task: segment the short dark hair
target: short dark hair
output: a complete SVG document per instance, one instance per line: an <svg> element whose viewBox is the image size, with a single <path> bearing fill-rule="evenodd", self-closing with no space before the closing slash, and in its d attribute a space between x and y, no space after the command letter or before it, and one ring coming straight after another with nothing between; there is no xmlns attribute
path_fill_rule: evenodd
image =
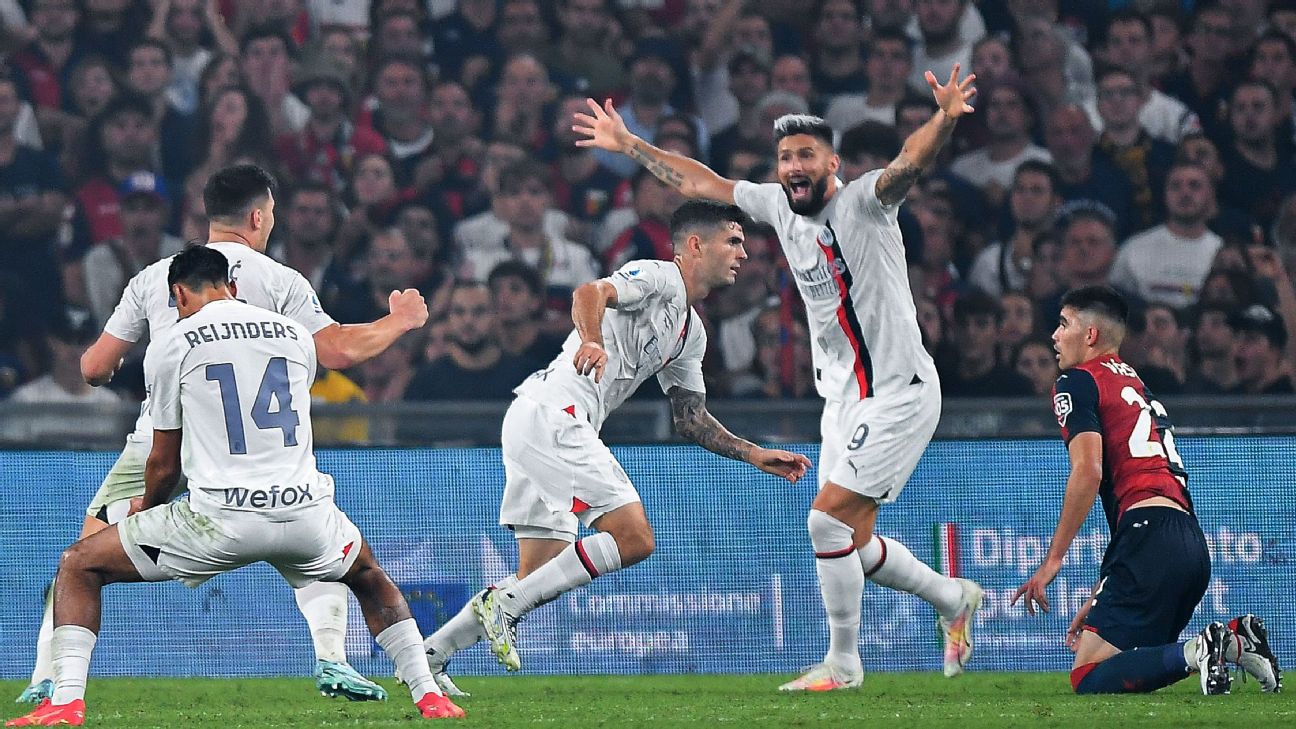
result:
<svg viewBox="0 0 1296 729"><path fill-rule="evenodd" d="M898 156L901 146L901 141L895 127L873 120L866 120L848 129L842 134L838 151L841 157L848 159L854 159L862 154L868 154L890 160Z"/></svg>
<svg viewBox="0 0 1296 729"><path fill-rule="evenodd" d="M249 46L256 41L266 39L277 39L282 42L286 54L291 58L296 57L297 47L291 36L281 27L273 23L264 23L259 25L255 25L247 29L239 41L239 50L240 54L246 53Z"/></svg>
<svg viewBox="0 0 1296 729"><path fill-rule="evenodd" d="M823 118L806 114L787 114L777 119L774 124L774 135L776 144L784 138L792 135L807 134L820 140L832 150L833 145L833 129Z"/></svg>
<svg viewBox="0 0 1296 729"><path fill-rule="evenodd" d="M543 283L539 273L535 268L523 262L516 260L504 260L491 269L487 277L488 286L493 287L500 280L506 278L515 278L521 281L531 294L539 298L543 296Z"/></svg>
<svg viewBox="0 0 1296 729"><path fill-rule="evenodd" d="M160 51L163 55L168 67L173 66L173 56L170 47L156 38L147 37L135 41L130 44L127 53L127 59L128 61L135 51L144 48L151 48Z"/></svg>
<svg viewBox="0 0 1296 729"><path fill-rule="evenodd" d="M223 168L209 178L202 192L206 214L209 219L232 222L246 214L260 200L275 193L277 186L275 179L269 172L254 164L238 164Z"/></svg>
<svg viewBox="0 0 1296 729"><path fill-rule="evenodd" d="M965 324L972 318L976 316L989 316L994 318L996 322L1001 321L1003 314L1002 306L998 299L977 289L973 289L956 300L953 307L953 321L955 325L960 326Z"/></svg>
<svg viewBox="0 0 1296 729"><path fill-rule="evenodd" d="M499 180L499 190L501 194L510 195L517 194L521 189L524 183L528 181L537 181L548 190L551 179L551 173L549 168L543 164L529 157L527 157L509 164L500 171Z"/></svg>
<svg viewBox="0 0 1296 729"><path fill-rule="evenodd" d="M194 245L186 248L172 258L168 271L168 288L178 284L195 291L207 287L212 287L229 284L229 261L219 250L203 245Z"/></svg>
<svg viewBox="0 0 1296 729"><path fill-rule="evenodd" d="M1079 311L1101 315L1116 322L1122 326L1126 326L1130 315L1129 305L1122 296L1109 286L1097 285L1069 290L1063 297L1060 304L1061 308L1070 307Z"/></svg>
<svg viewBox="0 0 1296 729"><path fill-rule="evenodd" d="M1029 159L1019 164L1013 175L1013 183L1024 173L1034 173L1047 177L1054 195L1059 195L1061 180L1056 168L1050 163L1035 159Z"/></svg>
<svg viewBox="0 0 1296 729"><path fill-rule="evenodd" d="M731 222L745 227L749 221L745 213L736 205L701 199L691 199L686 201L671 214L670 227L673 245L679 247L690 234L712 232Z"/></svg>
<svg viewBox="0 0 1296 729"><path fill-rule="evenodd" d="M1254 63L1260 44L1268 42L1276 42L1284 45L1290 58L1296 61L1296 41L1285 33L1274 28L1270 28L1254 40L1251 46L1249 57L1250 62Z"/></svg>
<svg viewBox="0 0 1296 729"><path fill-rule="evenodd" d="M1137 23L1142 26L1150 43L1155 31L1148 16L1132 8L1126 7L1109 14L1104 31L1103 44L1110 42L1111 28L1118 23Z"/></svg>

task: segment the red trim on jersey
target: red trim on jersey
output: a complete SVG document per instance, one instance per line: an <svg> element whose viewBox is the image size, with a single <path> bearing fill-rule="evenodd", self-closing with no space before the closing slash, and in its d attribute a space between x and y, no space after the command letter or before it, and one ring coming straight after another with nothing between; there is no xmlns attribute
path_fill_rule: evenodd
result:
<svg viewBox="0 0 1296 729"><path fill-rule="evenodd" d="M575 514L579 514L589 510L591 508L589 504L576 497L573 497L571 511Z"/></svg>
<svg viewBox="0 0 1296 729"><path fill-rule="evenodd" d="M847 556L856 550L853 545L843 549L827 552L816 552L814 556L818 559L835 559Z"/></svg>
<svg viewBox="0 0 1296 729"><path fill-rule="evenodd" d="M869 577L878 571L886 563L887 553L886 541L880 536L874 537L878 540L881 548L881 556L878 562L870 569L865 572L865 578Z"/></svg>
<svg viewBox="0 0 1296 729"><path fill-rule="evenodd" d="M1079 686L1083 681L1100 663L1095 662L1082 665L1073 669L1070 673L1070 678L1073 691L1078 692Z"/></svg>
<svg viewBox="0 0 1296 729"><path fill-rule="evenodd" d="M832 271L839 290L839 302L836 313L839 324L846 336L854 354L853 370L859 386L860 398L864 399L872 396L871 377L871 363L860 326L850 298L851 276L833 232L834 241L831 246L819 245L827 260L828 268Z"/></svg>
<svg viewBox="0 0 1296 729"><path fill-rule="evenodd" d="M342 553L344 557L348 556L349 552L354 546L355 542L354 541L349 543L342 548Z"/></svg>
<svg viewBox="0 0 1296 729"><path fill-rule="evenodd" d="M582 565L593 580L599 577L599 573L588 556L582 544L583 540L577 540L574 545L577 556Z"/></svg>
<svg viewBox="0 0 1296 729"><path fill-rule="evenodd" d="M575 411L574 404L566 407L561 410L566 413L575 419Z"/></svg>

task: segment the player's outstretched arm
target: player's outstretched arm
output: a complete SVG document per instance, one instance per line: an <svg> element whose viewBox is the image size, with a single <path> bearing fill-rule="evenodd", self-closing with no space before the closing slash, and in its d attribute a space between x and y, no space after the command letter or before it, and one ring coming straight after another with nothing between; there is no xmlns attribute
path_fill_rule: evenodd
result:
<svg viewBox="0 0 1296 729"><path fill-rule="evenodd" d="M973 108L968 102L976 92L971 85L976 78L973 74L959 82L960 65L955 63L947 84L940 85L930 70L925 76L939 106L932 118L907 138L899 155L884 170L877 180L875 191L882 204L891 205L903 200L913 184L931 164L944 144L949 140L958 118L964 114L973 112Z"/></svg>
<svg viewBox="0 0 1296 729"><path fill-rule="evenodd" d="M132 512L145 510L165 503L172 492L181 475L181 455L182 429L160 430L155 429L153 443L145 468L145 490L138 509L132 508Z"/></svg>
<svg viewBox="0 0 1296 729"><path fill-rule="evenodd" d="M121 364L124 357L135 344L104 332L83 354L80 361L81 372L85 381L92 386L101 386L109 382Z"/></svg>
<svg viewBox="0 0 1296 729"><path fill-rule="evenodd" d="M680 435L721 456L746 462L766 472L783 478L795 484L808 470L811 464L805 456L777 449L764 448L732 434L706 409L705 394L675 386L671 388L668 394L671 403L673 424Z"/></svg>
<svg viewBox="0 0 1296 729"><path fill-rule="evenodd" d="M1082 432L1075 435L1068 446L1071 468L1066 487L1061 515L1044 561L1031 578L1018 589L1013 598L1013 605L1024 595L1026 611L1034 616L1036 605L1045 612L1049 611L1046 589L1056 576L1070 545L1093 507L1098 495L1102 474L1102 436L1095 432Z"/></svg>
<svg viewBox="0 0 1296 729"><path fill-rule="evenodd" d="M710 199L730 204L734 203L733 190L736 182L721 177L702 163L687 157L660 149L631 133L609 99L601 106L592 99L587 99L591 114L576 113L572 130L587 137L576 142L577 146L599 148L626 155L640 164L665 184L677 190L686 197Z"/></svg>
<svg viewBox="0 0 1296 729"><path fill-rule="evenodd" d="M406 332L420 328L426 323L428 316L428 307L421 293L415 289L407 289L403 291L392 291L389 297L389 314L373 322L365 324L332 324L314 334L319 365L331 369L344 369L368 360L384 351Z"/></svg>

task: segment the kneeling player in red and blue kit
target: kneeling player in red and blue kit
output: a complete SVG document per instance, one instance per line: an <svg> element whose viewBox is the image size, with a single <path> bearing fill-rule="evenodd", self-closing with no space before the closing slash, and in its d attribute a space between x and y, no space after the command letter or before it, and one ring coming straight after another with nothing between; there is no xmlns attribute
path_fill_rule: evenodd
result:
<svg viewBox="0 0 1296 729"><path fill-rule="evenodd" d="M1227 664L1234 663L1256 678L1264 692L1281 690L1281 673L1261 619L1248 614L1224 623L1212 622L1196 636L1181 643L1178 639L1204 594L1210 580L1210 556L1187 489L1187 472L1176 450L1167 411L1148 390L1134 369L1117 355L1125 334L1128 308L1121 296L1106 286L1076 288L1063 297L1060 318L1053 339L1062 371L1054 389L1054 409L1072 462L1061 513L1045 562L1015 594L1014 603L1024 595L1027 612L1050 609L1045 591L1062 566L1064 556L1099 495L1112 535L1092 597L1078 612L1067 631L1067 643L1076 654L1070 679L1077 694L1151 692L1198 672L1204 694L1229 694L1231 680Z"/></svg>

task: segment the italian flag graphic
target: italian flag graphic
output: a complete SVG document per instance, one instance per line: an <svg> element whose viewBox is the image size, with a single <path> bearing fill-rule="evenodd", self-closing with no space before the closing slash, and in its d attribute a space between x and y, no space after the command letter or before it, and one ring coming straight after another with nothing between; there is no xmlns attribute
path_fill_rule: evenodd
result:
<svg viewBox="0 0 1296 729"><path fill-rule="evenodd" d="M935 551L938 562L936 566L937 571L948 577L954 578L962 576L962 567L959 548L959 524L951 522L938 523L934 526L935 544Z"/></svg>

